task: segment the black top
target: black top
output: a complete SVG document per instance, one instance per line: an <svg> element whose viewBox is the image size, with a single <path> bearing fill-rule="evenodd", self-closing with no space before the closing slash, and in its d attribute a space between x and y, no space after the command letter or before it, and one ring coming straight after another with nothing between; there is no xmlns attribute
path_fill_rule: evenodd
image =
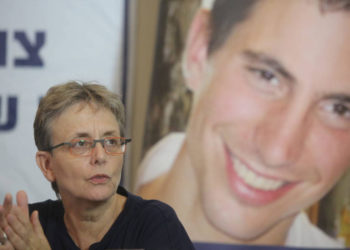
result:
<svg viewBox="0 0 350 250"><path fill-rule="evenodd" d="M237 245L231 244L213 243L209 243L195 242L194 245L196 250L320 250L320 248L300 247L295 247L279 246L259 245ZM333 250L335 249L326 248L322 248L322 250Z"/></svg>
<svg viewBox="0 0 350 250"><path fill-rule="evenodd" d="M160 249L165 250L170 249L179 250L194 249L194 248L184 228L171 207L157 200L144 200L140 197L127 192L124 188L119 187L117 193L127 197L127 199L123 210L101 241L91 245L89 249L93 250L102 249L126 249L130 248L147 249ZM63 220L64 210L61 200L52 201L47 199L47 201L31 204L29 206L30 213L37 209L39 213L39 218L45 234L52 249L66 250L79 249L72 240L68 233Z"/></svg>

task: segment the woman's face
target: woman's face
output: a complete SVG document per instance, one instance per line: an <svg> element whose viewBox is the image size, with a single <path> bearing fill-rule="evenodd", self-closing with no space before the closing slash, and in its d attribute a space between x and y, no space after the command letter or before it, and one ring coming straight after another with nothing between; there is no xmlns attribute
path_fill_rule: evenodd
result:
<svg viewBox="0 0 350 250"><path fill-rule="evenodd" d="M76 156L71 154L68 146L64 146L57 148L52 151L52 156L50 159L50 167L52 174L49 181L56 181L62 199L68 198L77 200L102 201L107 199L115 194L120 181L123 162L123 155L112 156L107 154L101 144L97 143L90 156ZM70 107L66 110L58 117L52 121L51 125L52 141L52 145L56 145L64 142L69 142L73 139L80 138L87 138L100 139L110 136L120 136L120 132L118 123L113 113L108 109L91 104L83 103L79 103Z"/></svg>

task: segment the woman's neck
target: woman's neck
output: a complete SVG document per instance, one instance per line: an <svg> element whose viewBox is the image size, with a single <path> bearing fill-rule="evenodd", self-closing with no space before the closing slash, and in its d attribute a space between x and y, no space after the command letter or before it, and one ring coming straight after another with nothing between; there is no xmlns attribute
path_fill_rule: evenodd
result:
<svg viewBox="0 0 350 250"><path fill-rule="evenodd" d="M81 249L88 249L91 244L101 241L104 236L108 231L123 209L126 199L126 197L116 194L111 197L111 198L104 202L100 202L99 204L87 202L75 202L63 199L63 204L65 209L64 220L68 233L77 246Z"/></svg>

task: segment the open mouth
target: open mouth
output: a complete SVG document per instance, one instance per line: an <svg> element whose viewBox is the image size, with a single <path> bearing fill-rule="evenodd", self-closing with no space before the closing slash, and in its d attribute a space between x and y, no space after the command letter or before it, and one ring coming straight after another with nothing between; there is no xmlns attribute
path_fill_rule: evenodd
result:
<svg viewBox="0 0 350 250"><path fill-rule="evenodd" d="M226 148L227 164L228 180L232 190L237 198L242 202L252 205L264 205L272 202L278 199L291 189L296 183L294 183L264 175L255 171L234 155Z"/></svg>

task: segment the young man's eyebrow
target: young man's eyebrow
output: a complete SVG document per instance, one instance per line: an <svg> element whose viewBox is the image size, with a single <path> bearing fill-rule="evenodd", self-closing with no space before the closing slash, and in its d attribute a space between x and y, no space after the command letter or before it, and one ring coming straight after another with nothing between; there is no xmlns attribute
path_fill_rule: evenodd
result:
<svg viewBox="0 0 350 250"><path fill-rule="evenodd" d="M288 72L285 68L279 61L268 55L263 53L251 51L252 50L246 50L243 52L243 56L249 60L255 62L265 64L269 66L279 73L284 77L291 81L295 82L295 78L292 75L292 74Z"/></svg>
<svg viewBox="0 0 350 250"><path fill-rule="evenodd" d="M336 100L343 102L349 102L350 104L350 95L346 94L330 94L328 95L327 95L323 98L327 99L331 99Z"/></svg>

